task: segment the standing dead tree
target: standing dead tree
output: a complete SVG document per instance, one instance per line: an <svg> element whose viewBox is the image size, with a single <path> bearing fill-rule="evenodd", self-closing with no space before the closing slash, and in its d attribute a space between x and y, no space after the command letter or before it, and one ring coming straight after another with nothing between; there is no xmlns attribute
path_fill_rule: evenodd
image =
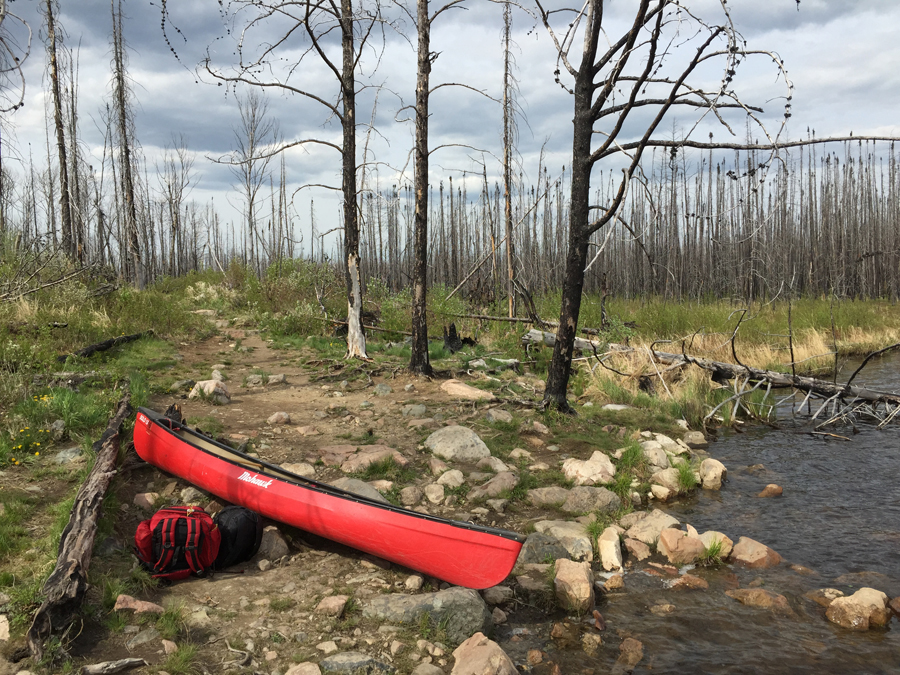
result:
<svg viewBox="0 0 900 675"><path fill-rule="evenodd" d="M217 81L233 86L241 84L275 90L303 99L325 113L326 121L334 119L340 123L342 138L321 137L290 140L283 143L272 154L296 147L323 146L337 151L341 157L341 192L343 200L343 238L348 307L347 358L367 358L365 336L361 323L362 293L359 246L360 234L357 179L356 116L357 75L374 30L382 23L379 4L371 2L357 7L352 0L329 1L321 0L235 0L222 9L240 27L231 33L239 37L236 47L237 62L229 67L218 66L209 55L200 67ZM336 87L330 93L320 90L325 77L330 78ZM168 19L168 3L162 2L164 22Z"/></svg>
<svg viewBox="0 0 900 675"><path fill-rule="evenodd" d="M643 154L648 148L661 147L676 153L681 148L757 150L775 153L791 144L781 143L779 135L791 113L792 86L776 53L749 49L731 20L726 0L721 0L715 14L698 5L698 12L679 0L639 0L629 12L630 19L623 24L618 16L605 23L606 0L587 0L580 8L547 10L536 0L542 21L553 42L557 58L555 80L574 99L573 146L568 234L559 326L544 396L544 405L571 412L566 397L586 270L592 265L587 256L592 235L620 220L619 211L627 199L630 185L639 178ZM784 113L778 135L771 135L763 125L762 108L746 104L733 89L733 81L741 64L756 56L774 62L778 77L784 80ZM765 136L766 144L694 141L692 134L706 132L716 123L734 137L728 116L734 114ZM613 182L607 203L591 205L591 172L603 162L622 173ZM675 117L676 111L696 111L681 139L661 138L662 123ZM772 160L771 156L747 175L750 191L760 184ZM580 38L580 62L569 58ZM708 73L716 67L722 76L710 84ZM801 145L842 139L815 139L795 143ZM561 17L565 18L561 33L554 29Z"/></svg>

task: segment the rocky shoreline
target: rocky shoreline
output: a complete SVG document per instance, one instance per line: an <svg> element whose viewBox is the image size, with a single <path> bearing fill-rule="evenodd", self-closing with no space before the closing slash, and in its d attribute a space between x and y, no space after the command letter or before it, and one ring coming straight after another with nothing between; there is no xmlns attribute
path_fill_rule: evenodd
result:
<svg viewBox="0 0 900 675"><path fill-rule="evenodd" d="M103 638L149 664L159 664L180 648L179 640L165 639L146 617L162 614L172 602L182 602L187 635L203 656L199 668L202 672L301 675L328 673L469 674L560 673L559 657L567 650L580 650L590 657L602 649L617 649L615 672L630 672L645 658L643 643L607 624L601 611L610 597L627 597L632 575L658 577L667 592L711 592L705 569L739 568L764 571L784 565L802 575L806 569L787 564L778 552L739 533L700 532L665 512L665 503L691 490L727 490L727 467L707 454L704 434L684 428L681 438L612 424L596 431L622 441L615 451L594 450L588 442L566 452L546 425L498 401L489 393L453 379L422 393L412 381L397 394L388 382L351 394L346 384L320 387L316 414L299 418L291 408L269 410L263 426L253 434L229 433L227 439L234 444L252 442L252 450L268 461L281 447L280 464L289 471L425 513L528 533L517 565L505 583L479 592L463 589L273 523L266 527L260 552L252 562L206 579L193 579L149 592L146 598L119 597L115 611L125 617L122 632ZM821 606L821 618L849 630L884 629L900 611L900 599L866 586L845 597L839 589L824 588L808 593L806 601ZM198 503L213 513L226 504L154 469L123 511L144 518L165 503ZM544 612L555 649L530 648L512 655L490 638L524 605ZM784 617L794 615L797 600L758 585L724 591L733 601ZM178 382L196 406L227 406L234 400L220 363L209 382ZM419 444L340 442L334 429L390 429L391 423L426 438ZM242 392L292 388L288 377L278 375L244 381ZM475 429L475 421L508 438L512 449L498 457ZM361 479L373 467L390 469L403 479ZM664 601L648 608L655 615L666 615L674 606ZM554 477L558 483L533 485L522 476ZM779 498L781 487L769 484L759 498ZM605 406L607 412L628 412L625 406ZM627 484L620 478L628 465L633 469ZM127 550L128 542L117 541L110 547ZM138 672L167 672L151 665Z"/></svg>

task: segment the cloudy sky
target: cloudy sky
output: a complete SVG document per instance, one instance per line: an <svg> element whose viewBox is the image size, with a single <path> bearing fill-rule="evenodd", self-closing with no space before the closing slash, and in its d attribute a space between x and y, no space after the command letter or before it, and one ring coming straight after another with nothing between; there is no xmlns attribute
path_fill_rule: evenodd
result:
<svg viewBox="0 0 900 675"><path fill-rule="evenodd" d="M243 3L212 0L168 0L169 19L163 23L161 0L125 0L125 37L129 47L129 72L135 92L137 134L151 175L164 147L180 136L195 157L196 184L190 197L201 202L213 198L225 218L238 217L240 201L230 194L235 181L228 168L209 161L233 150L239 120L236 98L247 91L221 86L198 65L208 56L213 67L227 73L238 61L237 40L250 14L240 9ZM820 136L849 133L900 136L900 42L895 31L900 22L900 4L894 0L802 0L798 8L796 0L730 0L728 7L749 48L772 50L782 58L794 85L793 115L786 135L798 139L811 127ZM359 135L361 149L368 139L369 155L383 188L397 181L403 170L411 177L409 159L414 130L402 108L414 101L415 59L412 22L393 10L397 25L364 56L365 88L359 100L358 122L376 121L376 132ZM522 114L519 124L519 151L524 174L535 176L542 146L551 174L567 163L571 145L571 97L554 82L555 52L546 31L525 11L513 13L514 53ZM467 172L480 176L483 161L490 176L498 176L502 125L499 104L469 90L445 86L432 95L431 146L455 145L432 155L432 182ZM458 81L498 99L502 92L501 6L483 0L467 0L466 7L442 14L432 29L432 50L438 53L432 73L432 85ZM81 139L86 152L98 159L102 148L102 110L110 97L110 3L106 0L59 0L66 43L78 58ZM26 87L25 106L9 117L19 157L46 157L43 30L38 0L13 0L8 7L34 29L33 51L25 65ZM314 137L339 140L339 127L323 107L293 94L268 90L268 110L285 141ZM748 100L765 108L767 122L774 128L784 109L784 85L766 58L742 65L735 86ZM295 189L307 183L339 185L340 158L336 152L317 146L288 150L286 163L290 183ZM290 45L278 50L276 68L300 63L289 81L334 101L334 81L309 54L300 62L301 51ZM304 218L314 197L319 217L326 221L338 211L334 194L318 189L302 189L294 193L294 206ZM606 11L605 25L611 40L616 38L636 0L611 0ZM245 56L278 37L277 27L270 24L244 34ZM719 0L698 0L684 3L700 15L721 16ZM664 127L667 134L682 134L689 120L675 120ZM178 58L173 55L163 35L162 24ZM544 6L563 8L566 4L547 0ZM717 129L715 138L726 141L726 131ZM4 162L11 156L4 138ZM742 135L743 121L735 129Z"/></svg>

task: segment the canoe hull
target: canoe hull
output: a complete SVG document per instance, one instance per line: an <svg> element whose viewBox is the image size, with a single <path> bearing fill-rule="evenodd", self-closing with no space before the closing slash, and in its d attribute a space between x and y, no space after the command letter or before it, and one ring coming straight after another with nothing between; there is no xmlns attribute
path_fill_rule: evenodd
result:
<svg viewBox="0 0 900 675"><path fill-rule="evenodd" d="M425 515L351 494L325 484L307 480L238 452L143 408L138 411L134 434L135 448L142 459L229 502L247 507L269 518L344 544L455 585L481 589L496 585L507 577L515 563L524 539L514 533Z"/></svg>

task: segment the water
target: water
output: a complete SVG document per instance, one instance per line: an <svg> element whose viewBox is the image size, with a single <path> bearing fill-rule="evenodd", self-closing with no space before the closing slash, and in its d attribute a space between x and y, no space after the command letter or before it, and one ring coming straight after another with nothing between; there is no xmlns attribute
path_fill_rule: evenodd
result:
<svg viewBox="0 0 900 675"><path fill-rule="evenodd" d="M743 535L768 544L798 569L785 564L775 569L754 571L728 567L692 571L710 582L708 591L674 591L666 587L666 580L636 570L625 575L626 591L601 600L598 608L608 622L600 652L591 658L576 644L564 647L550 639L549 632L555 617L539 620L535 614L513 613L510 626L499 633L500 644L520 663L528 648L542 648L563 674L607 672L614 666L622 638L632 636L643 642L644 656L634 673L900 673L900 624L895 618L887 630L852 632L827 622L824 609L802 596L809 590L833 587L849 595L861 586L872 586L894 597L900 596L900 424L881 431L858 424L858 434L847 428L831 429L850 441L811 436L798 424L788 424L781 431L758 427L742 434L730 433L711 445L710 454L728 467L728 481L721 492L702 491L687 500L667 505L664 510L701 531L712 529L724 532L736 542ZM780 617L769 610L747 607L725 595L726 589L758 585L787 597L793 615ZM886 391L900 391L900 356L871 363L855 383ZM784 487L781 498L762 499L755 496L770 482ZM524 629L532 633L527 639L515 640L515 633ZM534 668L534 673L552 672L546 663ZM675 605L672 613L663 613L659 605ZM593 630L582 624L581 632Z"/></svg>

